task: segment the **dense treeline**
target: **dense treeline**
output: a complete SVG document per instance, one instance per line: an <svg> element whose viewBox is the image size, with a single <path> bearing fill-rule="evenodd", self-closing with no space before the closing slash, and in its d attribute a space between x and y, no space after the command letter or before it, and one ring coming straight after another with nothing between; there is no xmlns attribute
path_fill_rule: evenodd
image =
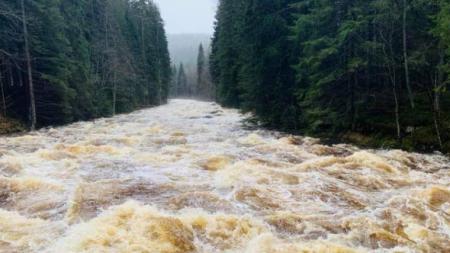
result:
<svg viewBox="0 0 450 253"><path fill-rule="evenodd" d="M209 68L209 57L206 56L210 54L204 48L202 44L199 45L197 60L197 66L196 75L197 79L196 92L197 96L202 99L208 99L206 100L214 99L215 93L214 86L211 79Z"/></svg>
<svg viewBox="0 0 450 253"><path fill-rule="evenodd" d="M1 87L0 108L3 116L17 118L30 123L31 128L53 124L61 124L77 120L85 120L102 116L108 116L146 106L158 105L166 102L171 75L170 61L167 45L167 40L158 8L151 0L26 0L10 1L0 0L0 83Z"/></svg>
<svg viewBox="0 0 450 253"><path fill-rule="evenodd" d="M320 136L344 138L367 144L422 149L435 149L450 150L450 95L447 91L450 71L450 3L446 0L367 0L363 1L337 0L220 0L210 62L212 77L217 87L217 98L223 105L238 107L254 113L261 122L270 127Z"/></svg>
<svg viewBox="0 0 450 253"><path fill-rule="evenodd" d="M196 70L186 69L186 65L182 63L178 66L172 66L172 81L171 85L170 94L173 97L188 97L206 100L213 100L215 96L215 88L211 80L209 68L209 57L207 57L208 53L204 48L202 44L200 44L198 50Z"/></svg>

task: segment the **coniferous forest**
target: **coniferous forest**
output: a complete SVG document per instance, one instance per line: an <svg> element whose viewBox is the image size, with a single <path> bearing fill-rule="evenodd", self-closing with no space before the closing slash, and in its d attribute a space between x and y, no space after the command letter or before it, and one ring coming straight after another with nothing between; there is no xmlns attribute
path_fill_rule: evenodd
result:
<svg viewBox="0 0 450 253"><path fill-rule="evenodd" d="M162 104L167 100L171 73L170 62L165 32L158 8L152 1L110 0L21 0L17 1L0 1L0 75L1 95L0 100L1 118L11 118L26 122L32 128L53 125L128 112L138 108Z"/></svg>
<svg viewBox="0 0 450 253"><path fill-rule="evenodd" d="M158 8L152 1L140 0L32 0L0 1L0 122L22 122L31 129L129 112L136 109L165 103L170 92L173 97L192 97L216 100L225 106L240 108L255 115L255 120L265 126L289 132L317 136L333 141L344 140L371 146L401 148L420 150L450 150L450 94L447 90L450 79L450 3L445 0L401 0L339 1L315 0L220 0L211 49L199 44L195 67L181 63L171 66L165 30ZM6 125L7 130L16 131L15 126Z"/></svg>
<svg viewBox="0 0 450 253"><path fill-rule="evenodd" d="M335 0L220 0L210 62L212 77L217 86L217 100L225 106L237 107L255 114L258 121L267 126L287 131L326 137L331 140L342 139L377 147L398 147L420 150L450 150L450 94L447 89L450 79L450 2L446 0L425 1L421 0L369 0L361 1Z"/></svg>
<svg viewBox="0 0 450 253"><path fill-rule="evenodd" d="M209 51L200 43L196 51L197 55L195 58L195 64L191 64L185 65L185 63L181 62L177 65L172 65L172 80L170 93L171 97L194 98L202 100L214 100L215 96L215 86L211 80L209 69L208 57ZM194 69L192 69L192 65L196 65ZM176 51L171 53L177 53Z"/></svg>
<svg viewBox="0 0 450 253"><path fill-rule="evenodd" d="M131 253L318 253L395 252L450 253L450 0L0 0L0 252L41 253Z"/></svg>

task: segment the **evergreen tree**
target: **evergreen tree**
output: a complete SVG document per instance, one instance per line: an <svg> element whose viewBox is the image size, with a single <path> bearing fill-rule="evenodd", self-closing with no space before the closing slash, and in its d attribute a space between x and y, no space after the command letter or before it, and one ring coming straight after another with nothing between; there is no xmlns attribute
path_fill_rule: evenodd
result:
<svg viewBox="0 0 450 253"><path fill-rule="evenodd" d="M44 126L52 124L61 124L76 120L83 120L125 112L141 107L165 103L168 96L171 72L167 41L163 27L163 23L156 5L152 1L106 0L79 1L65 0L21 0L19 1L0 1L0 80L2 109L12 117L30 122L30 126Z"/></svg>
<svg viewBox="0 0 450 253"><path fill-rule="evenodd" d="M178 84L178 70L176 65L173 65L172 67L171 74L171 78L170 95L173 97L177 97L178 95L178 89L179 91Z"/></svg>
<svg viewBox="0 0 450 253"><path fill-rule="evenodd" d="M378 145L422 149L435 149L450 150L449 108L450 96L447 90L449 75L449 1L427 1L419 0L405 1L383 0L356 1L346 0L300 0L254 1L220 0L210 60L211 75L217 89L217 101L226 106L234 106L253 113L261 123L275 128L332 138L360 139L353 136L367 136L370 143Z"/></svg>
<svg viewBox="0 0 450 253"><path fill-rule="evenodd" d="M183 63L180 63L180 65L178 69L177 86L178 87L177 94L180 96L189 96L190 94L189 88L187 82L187 78L185 72Z"/></svg>
<svg viewBox="0 0 450 253"><path fill-rule="evenodd" d="M246 1L230 0L221 0L218 9L216 16L217 21L215 27L215 32L213 40L212 51L210 61L213 78L216 84L217 98L219 102L226 106L239 106L240 103L238 87L238 82L239 62L238 58L241 47L239 38L241 29L241 20L244 16L244 12L242 6Z"/></svg>
<svg viewBox="0 0 450 253"><path fill-rule="evenodd" d="M199 93L201 95L205 94L206 90L205 84L206 85L204 78L205 72L205 55L203 47L202 43L201 45L200 43L198 51L197 64L197 93Z"/></svg>
<svg viewBox="0 0 450 253"><path fill-rule="evenodd" d="M210 73L208 58L202 44L200 44L198 52L197 63L197 88L195 94L198 98L204 99L211 100L215 98L215 93L211 78Z"/></svg>

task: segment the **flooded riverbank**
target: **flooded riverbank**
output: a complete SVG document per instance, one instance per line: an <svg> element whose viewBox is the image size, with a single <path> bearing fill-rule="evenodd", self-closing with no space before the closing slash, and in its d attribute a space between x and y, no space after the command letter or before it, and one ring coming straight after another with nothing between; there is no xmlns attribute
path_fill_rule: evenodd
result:
<svg viewBox="0 0 450 253"><path fill-rule="evenodd" d="M244 129L241 121L246 118L235 110L225 109L212 103L173 99L168 105L92 122L82 122L55 129L46 129L18 137L0 137L0 252L130 252L171 253L194 252L208 253L219 252L239 253L344 252L448 252L450 246L450 160L441 155L426 155L393 150L363 150L350 145L323 146L316 139L284 135L269 131Z"/></svg>

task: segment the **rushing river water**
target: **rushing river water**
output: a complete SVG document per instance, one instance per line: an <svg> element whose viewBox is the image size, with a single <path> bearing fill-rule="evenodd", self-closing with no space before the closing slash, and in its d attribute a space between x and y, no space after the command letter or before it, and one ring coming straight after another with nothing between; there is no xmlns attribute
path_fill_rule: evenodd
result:
<svg viewBox="0 0 450 253"><path fill-rule="evenodd" d="M46 129L18 137L1 137L0 142L0 252L48 252L55 253L88 252L208 253L221 252L239 253L356 252L450 252L450 161L445 156L416 154L393 150L362 150L350 145L323 146L314 139L285 135L274 132L244 128L241 121L246 118L236 111L222 108L215 104L186 100L174 100L168 105L92 122L82 122L55 129Z"/></svg>

